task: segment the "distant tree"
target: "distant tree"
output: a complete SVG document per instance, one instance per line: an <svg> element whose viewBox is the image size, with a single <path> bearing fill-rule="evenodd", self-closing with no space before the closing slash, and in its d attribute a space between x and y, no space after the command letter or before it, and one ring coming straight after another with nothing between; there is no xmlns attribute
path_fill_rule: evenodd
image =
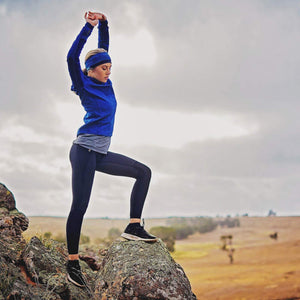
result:
<svg viewBox="0 0 300 300"><path fill-rule="evenodd" d="M226 227L231 228L236 227L240 227L240 223L239 218L234 218L228 217L224 220L222 220L218 222L221 227Z"/></svg>
<svg viewBox="0 0 300 300"><path fill-rule="evenodd" d="M230 242L232 239L233 238L232 235L222 235L220 238L220 239L222 242L221 249L223 250L227 250L227 245L232 243Z"/></svg>
<svg viewBox="0 0 300 300"><path fill-rule="evenodd" d="M183 218L175 218L171 220L168 222L171 226L175 228L176 232L176 239L184 239L195 232L204 233L212 231L217 227L218 223L213 220L213 218L207 217L201 217L185 218L181 217Z"/></svg>
<svg viewBox="0 0 300 300"><path fill-rule="evenodd" d="M187 238L187 237L195 232L195 231L194 227L184 224L177 224L179 225L174 225L176 239L179 240Z"/></svg>
<svg viewBox="0 0 300 300"><path fill-rule="evenodd" d="M268 215L269 216L276 216L276 212L275 212L271 209L270 208Z"/></svg>
<svg viewBox="0 0 300 300"><path fill-rule="evenodd" d="M233 237L232 235L224 235L220 237L220 238L222 242L221 249L225 251L227 251L229 259L231 264L233 263L233 255L235 250L232 245L232 241ZM228 245L229 247L229 248L227 247Z"/></svg>
<svg viewBox="0 0 300 300"><path fill-rule="evenodd" d="M217 221L216 223L212 218L198 218L197 222L196 229L199 233L204 233L213 231L218 225Z"/></svg>

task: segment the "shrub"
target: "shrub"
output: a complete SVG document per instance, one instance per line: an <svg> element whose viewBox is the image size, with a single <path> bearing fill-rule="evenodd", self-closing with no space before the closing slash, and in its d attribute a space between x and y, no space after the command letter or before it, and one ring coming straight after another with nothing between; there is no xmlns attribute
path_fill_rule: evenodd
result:
<svg viewBox="0 0 300 300"><path fill-rule="evenodd" d="M59 234L54 237L53 236L53 240L55 240L59 242L64 242L65 244L66 240L66 236L61 233L57 233Z"/></svg>
<svg viewBox="0 0 300 300"><path fill-rule="evenodd" d="M217 221L216 223L212 218L198 218L197 222L196 229L199 233L204 233L213 231L218 225Z"/></svg>
<svg viewBox="0 0 300 300"><path fill-rule="evenodd" d="M118 228L112 227L114 228L110 228L108 232L108 238L113 239L120 237L121 233L121 232Z"/></svg>
<svg viewBox="0 0 300 300"><path fill-rule="evenodd" d="M184 224L178 224L180 225L175 225L176 239L178 239L178 240L187 238L187 237L195 232L194 227Z"/></svg>
<svg viewBox="0 0 300 300"><path fill-rule="evenodd" d="M176 239L183 239L196 232L203 233L209 232L214 230L217 226L219 224L212 219L213 218L205 217L186 218L180 217L182 218L176 218L168 222L175 228L176 232Z"/></svg>
<svg viewBox="0 0 300 300"><path fill-rule="evenodd" d="M221 227L226 227L231 228L236 227L240 227L240 220L237 218L235 218L227 217L225 220L221 221L218 222Z"/></svg>
<svg viewBox="0 0 300 300"><path fill-rule="evenodd" d="M52 233L50 232L45 232L43 235L44 238L46 239L50 239L52 235Z"/></svg>
<svg viewBox="0 0 300 300"><path fill-rule="evenodd" d="M79 245L80 244L89 244L90 242L90 237L83 234L81 234L80 239Z"/></svg>
<svg viewBox="0 0 300 300"><path fill-rule="evenodd" d="M166 246L169 251L172 252L175 250L174 247L176 235L176 231L175 228L171 227L159 226L155 226L157 227L153 227L150 229L150 233L162 239Z"/></svg>

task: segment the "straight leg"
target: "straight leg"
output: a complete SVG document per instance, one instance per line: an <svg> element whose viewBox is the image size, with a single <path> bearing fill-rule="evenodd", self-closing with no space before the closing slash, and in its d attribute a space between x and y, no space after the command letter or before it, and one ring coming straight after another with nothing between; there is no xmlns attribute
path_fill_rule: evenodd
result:
<svg viewBox="0 0 300 300"><path fill-rule="evenodd" d="M89 201L93 182L96 164L96 153L87 149L76 144L73 144L70 153L70 159L72 167L72 187L73 199L71 209L68 217L66 229L67 233L67 242L68 250L70 255L74 254L78 254L79 241L81 228L84 215L88 206Z"/></svg>

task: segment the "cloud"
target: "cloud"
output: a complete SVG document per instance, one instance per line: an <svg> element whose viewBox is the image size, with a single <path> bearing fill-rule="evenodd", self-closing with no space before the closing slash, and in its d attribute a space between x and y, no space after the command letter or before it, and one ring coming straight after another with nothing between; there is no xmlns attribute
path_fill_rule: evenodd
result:
<svg viewBox="0 0 300 300"><path fill-rule="evenodd" d="M293 103L299 95L299 88L296 81L299 76L299 63L298 54L300 45L297 30L300 21L296 11L292 5L282 9L282 5L269 7L264 5L257 1L245 2L230 1L222 4L204 2L198 3L191 1L191 5L184 7L175 2L170 5L159 8L155 5L144 6L146 20L149 27L152 31L156 47L159 51L157 64L151 73L145 73L143 69L138 69L129 76L125 75L120 78L122 95L132 104L147 106L150 100L157 107L192 111L199 110L228 110L238 112L256 112L259 104L261 113L272 110L276 112L285 106L284 100L288 96ZM132 80L136 81L137 91L133 89ZM157 16L158 10L164 13Z"/></svg>
<svg viewBox="0 0 300 300"><path fill-rule="evenodd" d="M71 170L68 159L68 151L85 114L77 97L71 92L66 60L67 51L84 24L83 13L87 10L101 10L108 15L111 37L111 52L113 59L112 79L119 104L112 150L123 153L148 164L154 173L145 209L145 216L203 214L247 212L263 214L271 208L286 214L299 212L297 184L299 177L300 148L299 137L299 79L300 75L299 4L295 2L253 1L244 2L231 0L224 2L190 0L184 3L180 1L102 1L100 7L99 1L20 1L2 1L0 5L0 30L3 43L1 61L0 87L1 91L0 132L2 143L0 150L0 180L13 190L22 210L28 214L67 215L71 200L70 179ZM97 174L87 216L127 216L132 180ZM82 57L88 50L96 47L97 35L95 30L83 50Z"/></svg>

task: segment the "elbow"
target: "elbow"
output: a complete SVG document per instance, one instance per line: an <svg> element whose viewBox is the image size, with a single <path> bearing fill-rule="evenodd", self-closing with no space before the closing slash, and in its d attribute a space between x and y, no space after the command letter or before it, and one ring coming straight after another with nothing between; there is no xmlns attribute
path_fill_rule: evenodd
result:
<svg viewBox="0 0 300 300"><path fill-rule="evenodd" d="M68 51L67 56L67 61L74 62L78 56L75 50L74 52L74 49L71 49L74 47L70 47L72 48Z"/></svg>
<svg viewBox="0 0 300 300"><path fill-rule="evenodd" d="M72 54L71 56L68 52L67 59L67 63L69 67L71 67L76 64L76 59Z"/></svg>

